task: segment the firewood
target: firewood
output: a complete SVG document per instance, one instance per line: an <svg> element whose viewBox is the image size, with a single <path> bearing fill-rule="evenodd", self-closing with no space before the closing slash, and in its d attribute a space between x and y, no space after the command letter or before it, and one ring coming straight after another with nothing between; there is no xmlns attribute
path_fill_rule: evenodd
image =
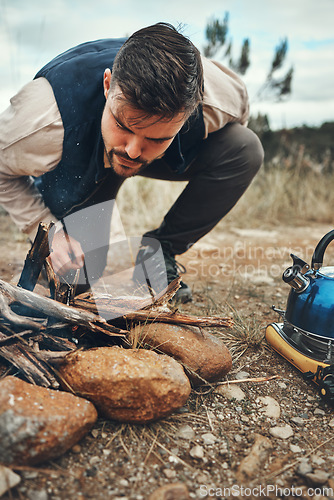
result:
<svg viewBox="0 0 334 500"><path fill-rule="evenodd" d="M49 298L40 296L34 292L22 289L0 280L0 313L11 322L17 325L26 326L35 329L40 327L40 323L26 317L17 315L9 308L9 304L16 302L29 307L51 317L57 318L63 322L84 326L93 331L105 332L107 335L122 336L126 335L128 332L109 324L102 318L94 313L63 304Z"/></svg>
<svg viewBox="0 0 334 500"><path fill-rule="evenodd" d="M31 291L33 290L35 286L46 259L50 253L49 231L54 226L53 222L48 225L40 222L35 239L26 257L24 265L18 284L18 286Z"/></svg>
<svg viewBox="0 0 334 500"><path fill-rule="evenodd" d="M233 326L233 319L226 317L201 317L183 314L177 312L173 312L165 310L160 310L157 308L156 310L144 311L138 311L124 315L126 319L136 322L151 322L155 321L174 324L204 327L229 327Z"/></svg>
<svg viewBox="0 0 334 500"><path fill-rule="evenodd" d="M38 359L38 355L30 348L28 344L23 345L17 344L11 345L4 345L0 346L0 356L17 369L19 373L25 377L31 383L45 387L59 388L59 384L54 376L53 369L42 359ZM8 338L4 334L0 332L0 340L4 340Z"/></svg>
<svg viewBox="0 0 334 500"><path fill-rule="evenodd" d="M178 278L169 284L165 291L155 300L147 296L123 296L115 298L110 295L94 293L94 299L90 293L86 293L75 297L74 302L75 306L81 309L95 312L99 311L99 314L115 318L119 317L135 322L157 321L175 324L180 324L204 327L231 327L234 321L228 317L201 317L183 314L168 308L168 305L178 288L181 278Z"/></svg>

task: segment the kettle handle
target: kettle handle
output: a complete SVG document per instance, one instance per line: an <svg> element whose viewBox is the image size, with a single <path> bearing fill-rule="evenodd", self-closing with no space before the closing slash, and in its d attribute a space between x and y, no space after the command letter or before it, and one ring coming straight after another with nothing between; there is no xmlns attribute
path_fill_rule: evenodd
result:
<svg viewBox="0 0 334 500"><path fill-rule="evenodd" d="M315 249L312 257L311 268L317 270L322 266L323 262L324 254L327 247L332 240L334 240L334 230L332 230L325 235L324 235L317 245Z"/></svg>

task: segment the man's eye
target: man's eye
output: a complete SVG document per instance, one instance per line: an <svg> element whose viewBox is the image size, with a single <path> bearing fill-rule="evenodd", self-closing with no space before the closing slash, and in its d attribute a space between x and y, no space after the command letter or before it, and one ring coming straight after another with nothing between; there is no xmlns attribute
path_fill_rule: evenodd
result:
<svg viewBox="0 0 334 500"><path fill-rule="evenodd" d="M165 143L166 141L166 139L151 139L152 142L159 144Z"/></svg>
<svg viewBox="0 0 334 500"><path fill-rule="evenodd" d="M124 128L116 119L116 126L121 129L125 129Z"/></svg>

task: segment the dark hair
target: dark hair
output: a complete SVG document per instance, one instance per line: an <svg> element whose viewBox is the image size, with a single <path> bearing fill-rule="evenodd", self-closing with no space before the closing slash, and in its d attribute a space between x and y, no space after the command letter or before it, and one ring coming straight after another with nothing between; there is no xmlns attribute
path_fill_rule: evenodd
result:
<svg viewBox="0 0 334 500"><path fill-rule="evenodd" d="M137 109L143 110L145 114L162 116L167 118L171 118L180 112L184 112L187 118L195 111L203 97L203 70L199 51L190 40L176 30L172 25L165 23L158 23L135 32L124 44L117 55L113 64L111 85L112 89L117 83L128 102Z"/></svg>

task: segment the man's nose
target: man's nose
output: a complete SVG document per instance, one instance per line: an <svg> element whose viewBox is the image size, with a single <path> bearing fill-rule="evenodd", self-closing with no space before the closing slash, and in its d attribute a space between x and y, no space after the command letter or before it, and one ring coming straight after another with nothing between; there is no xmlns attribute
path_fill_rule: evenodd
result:
<svg viewBox="0 0 334 500"><path fill-rule="evenodd" d="M135 159L141 156L143 146L141 138L134 135L130 135L132 136L128 138L127 143L125 149L126 152L131 159Z"/></svg>

